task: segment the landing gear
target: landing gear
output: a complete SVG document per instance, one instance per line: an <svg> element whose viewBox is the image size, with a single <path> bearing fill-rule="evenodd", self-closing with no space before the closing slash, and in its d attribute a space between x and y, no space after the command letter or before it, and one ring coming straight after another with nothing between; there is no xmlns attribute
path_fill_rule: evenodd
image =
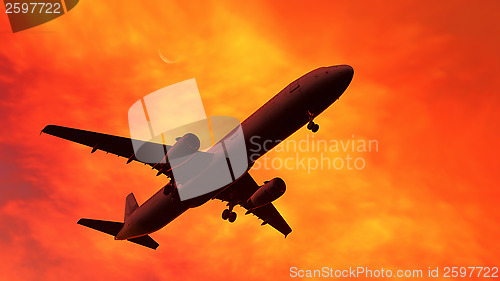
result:
<svg viewBox="0 0 500 281"><path fill-rule="evenodd" d="M224 220L226 220L230 217L228 216L232 213L227 209L225 209L222 213L222 219Z"/></svg>
<svg viewBox="0 0 500 281"><path fill-rule="evenodd" d="M234 206L229 204L229 208L224 210L222 213L222 219L227 220L232 223L233 222L236 220L237 216L237 214L233 211L232 210Z"/></svg>
<svg viewBox="0 0 500 281"><path fill-rule="evenodd" d="M315 133L319 130L319 125L317 124L312 121L310 121L307 126L307 129L311 130L314 134Z"/></svg>
<svg viewBox="0 0 500 281"><path fill-rule="evenodd" d="M319 125L313 122L314 116L312 113L308 111L309 115L309 121L307 125L307 129L311 130L314 134L315 133L319 130Z"/></svg>
<svg viewBox="0 0 500 281"><path fill-rule="evenodd" d="M236 220L237 216L238 215L234 212L232 212L229 214L228 221L232 223Z"/></svg>
<svg viewBox="0 0 500 281"><path fill-rule="evenodd" d="M163 193L166 197L167 196L171 194L173 190L173 186L172 186L169 184L168 184L164 187L163 192Z"/></svg>
<svg viewBox="0 0 500 281"><path fill-rule="evenodd" d="M164 195L166 196L170 195L174 191L176 187L174 182L172 180L166 185L165 186L163 190Z"/></svg>

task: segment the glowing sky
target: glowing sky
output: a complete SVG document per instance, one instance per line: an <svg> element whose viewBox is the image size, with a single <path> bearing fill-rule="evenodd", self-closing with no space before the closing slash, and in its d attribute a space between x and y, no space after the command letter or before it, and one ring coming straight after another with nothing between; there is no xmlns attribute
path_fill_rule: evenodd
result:
<svg viewBox="0 0 500 281"><path fill-rule="evenodd" d="M70 13L43 25L13 35L6 15L0 15L0 125L0 271L2 280L239 280L288 279L291 265L299 268L366 266L371 268L418 269L439 266L498 266L500 247L498 171L500 60L498 1L481 1L481 5L468 1L312 1L206 1L198 4L187 1L81 1ZM236 207L239 217L233 225L219 218L225 205L218 200L189 211L157 233L150 235L161 245L156 252L77 225L79 217L122 221L126 194L134 192L140 205L162 186L165 179L139 163L125 165L126 160L100 151L90 155L90 148L38 133L47 123L128 136L127 111L140 98L160 88L195 77L208 115L230 115L242 120L296 78L317 67L347 63L355 69L354 80L341 99L316 119L321 128L314 138L328 140L377 139L380 151L356 154L366 159L365 170L345 170L259 170L251 173L259 183L279 175L287 184L287 193L275 203L294 231L287 238ZM310 134L304 127L290 138L298 141ZM271 152L270 157L289 157L290 153ZM159 50L175 64L166 63L159 57ZM330 157L345 157L342 151ZM312 152L300 157L316 157Z"/></svg>

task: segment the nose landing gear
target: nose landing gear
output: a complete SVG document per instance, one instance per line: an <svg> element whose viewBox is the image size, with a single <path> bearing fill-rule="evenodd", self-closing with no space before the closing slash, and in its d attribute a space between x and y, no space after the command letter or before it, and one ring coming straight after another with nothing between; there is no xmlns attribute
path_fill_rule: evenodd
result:
<svg viewBox="0 0 500 281"><path fill-rule="evenodd" d="M313 123L314 115L310 112L308 110L309 116L309 121L307 125L307 129L311 130L314 134L315 133L319 130L319 125L314 122Z"/></svg>
<svg viewBox="0 0 500 281"><path fill-rule="evenodd" d="M310 121L307 126L307 129L311 130L314 134L315 133L319 130L319 125L317 124L312 121Z"/></svg>

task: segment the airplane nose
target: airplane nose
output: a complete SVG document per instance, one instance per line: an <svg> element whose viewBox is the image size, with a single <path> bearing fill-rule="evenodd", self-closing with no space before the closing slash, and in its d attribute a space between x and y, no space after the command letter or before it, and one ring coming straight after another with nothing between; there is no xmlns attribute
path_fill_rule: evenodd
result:
<svg viewBox="0 0 500 281"><path fill-rule="evenodd" d="M340 65L339 67L338 65L339 71L340 72L344 74L349 80L352 80L352 78L354 74L354 69L349 65Z"/></svg>
<svg viewBox="0 0 500 281"><path fill-rule="evenodd" d="M334 66L328 67L327 72L327 79L326 79L329 86L333 88L331 92L333 92L340 96L350 84L354 74L353 68L349 65L338 65Z"/></svg>
<svg viewBox="0 0 500 281"><path fill-rule="evenodd" d="M353 78L354 72L353 68L349 65L339 65L331 67L337 77L336 76L337 79L342 81L348 84L345 86L348 86Z"/></svg>

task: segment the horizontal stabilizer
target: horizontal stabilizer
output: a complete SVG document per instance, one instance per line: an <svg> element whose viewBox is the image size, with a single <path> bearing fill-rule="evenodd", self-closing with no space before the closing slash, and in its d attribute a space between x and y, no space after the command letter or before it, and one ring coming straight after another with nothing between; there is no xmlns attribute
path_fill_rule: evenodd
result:
<svg viewBox="0 0 500 281"><path fill-rule="evenodd" d="M155 250L159 245L157 242L152 239L149 235L145 235L145 236L138 237L136 238L128 239L128 241L144 246Z"/></svg>
<svg viewBox="0 0 500 281"><path fill-rule="evenodd" d="M124 223L108 221L97 220L89 219L85 219L83 218L78 221L78 224L97 230L111 235L116 236L121 229L123 227Z"/></svg>

